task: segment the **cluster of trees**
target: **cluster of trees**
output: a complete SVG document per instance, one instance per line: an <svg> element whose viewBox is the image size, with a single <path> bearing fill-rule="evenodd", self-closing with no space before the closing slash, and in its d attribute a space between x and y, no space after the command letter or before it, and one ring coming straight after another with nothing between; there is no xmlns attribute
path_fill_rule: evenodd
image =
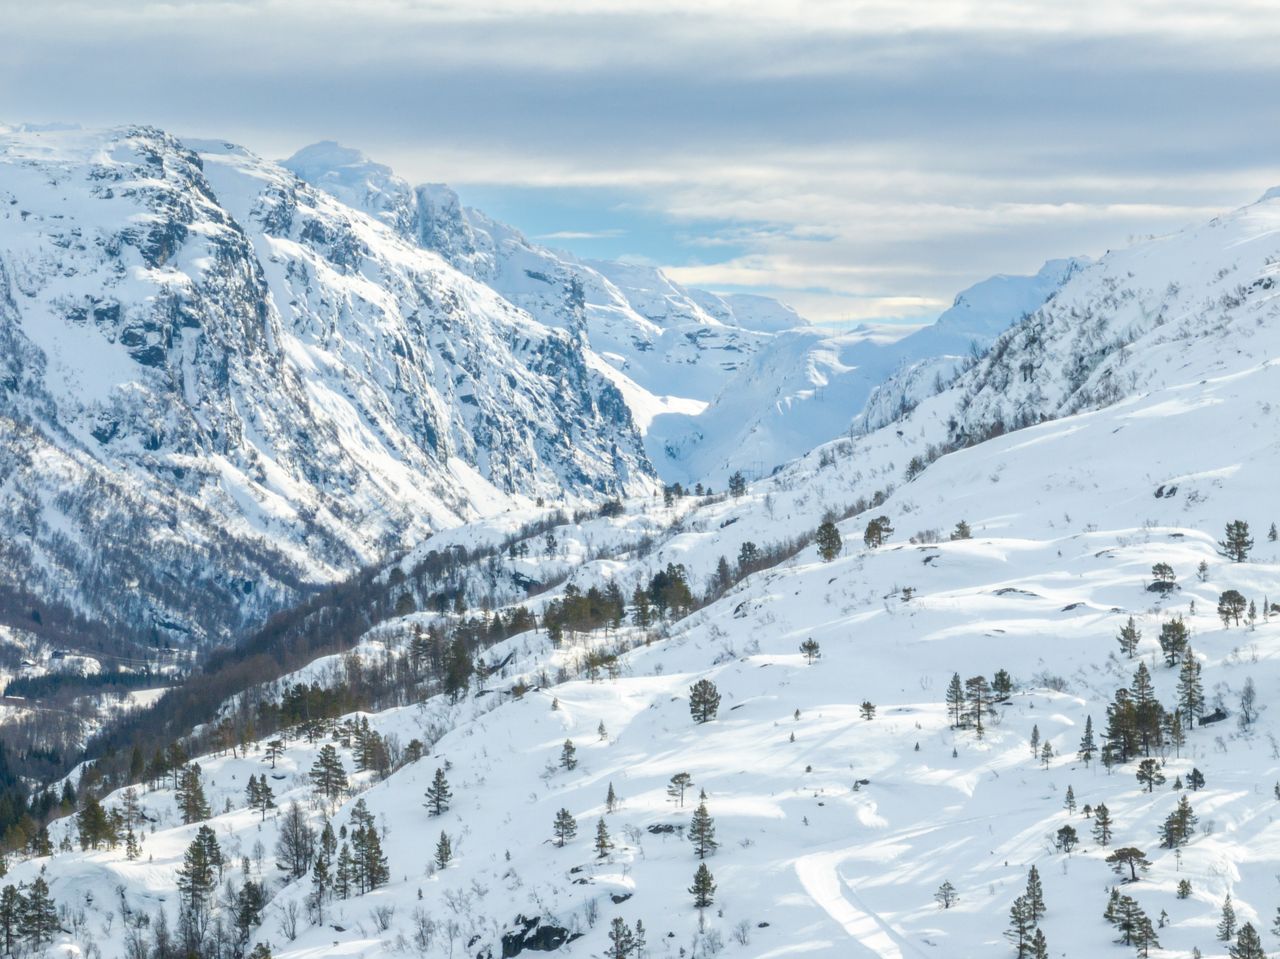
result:
<svg viewBox="0 0 1280 959"><path fill-rule="evenodd" d="M559 644L566 634L589 633L597 629L617 629L624 623L626 608L625 599L619 584L611 578L603 588L593 585L583 592L573 585L565 586L562 598L551 600L546 606L543 613L543 624L553 642Z"/></svg>
<svg viewBox="0 0 1280 959"><path fill-rule="evenodd" d="M1015 688L1012 678L1006 670L1001 669L996 672L990 681L980 674L962 682L959 673L953 673L946 692L945 697L952 728L972 728L980 738L985 733L984 717L995 716L994 705L1008 700Z"/></svg>

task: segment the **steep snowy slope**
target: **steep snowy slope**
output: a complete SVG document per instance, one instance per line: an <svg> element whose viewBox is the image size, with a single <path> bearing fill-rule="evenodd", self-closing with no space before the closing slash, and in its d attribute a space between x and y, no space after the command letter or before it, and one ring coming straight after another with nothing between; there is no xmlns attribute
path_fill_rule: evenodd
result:
<svg viewBox="0 0 1280 959"><path fill-rule="evenodd" d="M184 144L151 127L98 132L8 133L0 143L0 415L8 438L0 452L4 587L27 591L12 604L24 614L42 600L66 603L83 614L169 640L227 635L309 582L323 580L459 520L506 507L520 496L610 494L651 488L651 471L623 398L570 333L545 327L430 253L241 148L222 143Z"/></svg>
<svg viewBox="0 0 1280 959"><path fill-rule="evenodd" d="M383 834L390 881L367 895L327 901L321 922L305 918L309 881L286 882L270 854L282 820L242 809L246 776L270 770L260 751L201 759L211 802L217 839L238 860L226 870L234 887L248 877L266 882L272 902L254 936L280 956L510 956L534 949L599 956L614 918L647 927L647 956L1013 956L1003 931L1032 864L1040 871L1047 911L1040 923L1053 956L1129 955L1101 916L1117 877L1104 858L1119 846L1142 848L1151 866L1123 888L1158 926L1159 956L1226 955L1214 932L1226 895L1271 946L1280 850L1275 824L1280 726L1270 701L1280 681L1280 627L1265 613L1280 588L1280 545L1265 533L1273 520L1280 332L1271 280L1280 243L1280 201L1269 200L1203 228L1115 254L1075 276L1052 303L1002 338L984 361L892 426L826 447L733 499L629 502L626 513L547 529L478 572L468 598L476 603L511 571L561 586L525 600L533 609L612 579L627 596L669 563L682 563L696 592L715 586L718 562L809 533L832 512L844 543L831 563L797 543L683 620L574 633L554 647L545 632L524 632L485 651L494 672L455 704L440 695L369 718L401 744L418 738L428 753L375 784L363 773L355 785ZM118 911L174 914L174 873L195 827L175 825L171 792L161 788L142 797L157 826L134 863L122 851L72 852L13 864L7 881L30 881L43 867L59 900L84 906L84 921L60 940L123 955L129 922L112 922ZM1151 749L1165 781L1146 791L1131 760L1109 771L1076 755L1088 720L1100 745L1111 699L1144 666L1160 702L1172 709L1179 670L1166 666L1155 636L1178 615L1188 627L1209 713L1221 707L1227 719ZM951 675L992 677L1005 669L1015 688L978 730L954 727L944 699ZM687 891L699 862L686 833L701 791L715 823L714 904L700 914ZM354 658L404 662L415 626L449 628L454 614L414 613L368 635ZM293 734L276 775L277 802L298 797L317 826L322 814L304 777L320 746ZM499 541L534 514L511 514L445 532L422 550ZM1180 847L1162 848L1160 827L1184 794L1200 820ZM1246 562L1230 562L1216 546L1228 521L1248 520L1257 540ZM711 679L723 698L713 722L694 724L687 701L692 683ZM1215 606L1229 588L1258 603L1257 623L1223 626ZM428 816L423 795L437 767L446 770L455 798L442 817ZM902 479L907 460L948 442L982 437ZM1113 820L1111 844L1102 848L1083 809L1105 803ZM862 544L867 520L884 514L897 530L877 549ZM1134 659L1124 656L1114 637L1131 615L1143 633ZM1038 400L998 376L1031 361ZM559 809L577 818L578 835L560 847L551 838ZM1147 289L1168 295L1163 322L1142 321ZM452 836L454 857L445 870L429 865L441 830ZM347 667L333 659L296 677L331 682ZM590 651L619 652L617 668L589 674ZM1177 589L1150 590L1154 564L1171 565ZM666 789L680 771L693 779L682 808ZM1120 362L1130 396L1106 403ZM591 842L602 819L613 845L598 856ZM933 895L947 881L959 899L944 911ZM1072 852L1053 843L1068 824L1080 835ZM352 824L353 794L334 815L335 826ZM566 738L576 745L576 766L560 764ZM798 646L811 637L821 652L811 664ZM1051 420L996 436L1016 419ZM1204 775L1204 787L1183 792L1194 768ZM1252 718L1243 707L1248 686L1258 691ZM947 538L962 519L973 538ZM1096 311L1084 328L1066 320Z"/></svg>
<svg viewBox="0 0 1280 959"><path fill-rule="evenodd" d="M664 409L674 402L677 409L697 409L776 330L804 325L804 321L788 308L763 298L726 298L681 287L656 269L608 262L586 262L532 243L514 228L461 204L456 193L442 183L411 186L388 168L351 149L327 142L308 146L283 163L288 169L349 205L378 217L405 237L434 252L548 326L582 333L617 376L619 386L631 401L638 421L646 424L650 410Z"/></svg>
<svg viewBox="0 0 1280 959"><path fill-rule="evenodd" d="M1054 260L1032 276L995 276L964 291L934 325L891 342L860 332L841 335L807 325L794 311L767 297L717 294L685 288L652 267L596 260L586 261L533 244L513 228L461 204L455 192L438 183L415 187L359 152L328 141L305 148L283 163L299 176L347 204L372 214L547 324L583 334L631 408L653 465L667 482L722 484L737 468L758 476L847 431L878 387L879 408L916 394L915 384L949 380L973 344L983 350L1012 323L1041 306L1086 259Z"/></svg>

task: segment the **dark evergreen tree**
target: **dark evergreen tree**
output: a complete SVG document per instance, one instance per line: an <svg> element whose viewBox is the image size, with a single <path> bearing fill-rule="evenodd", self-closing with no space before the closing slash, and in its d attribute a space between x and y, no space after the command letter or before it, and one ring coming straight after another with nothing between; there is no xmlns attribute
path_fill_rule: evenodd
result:
<svg viewBox="0 0 1280 959"><path fill-rule="evenodd" d="M609 833L607 826L603 817L598 820L596 831L596 835L594 845L597 854L597 858L605 858L614 846Z"/></svg>
<svg viewBox="0 0 1280 959"><path fill-rule="evenodd" d="M616 917L612 920L609 932L609 945L605 955L607 959L629 959L636 954L636 944L635 937L631 929L622 917Z"/></svg>
<svg viewBox="0 0 1280 959"><path fill-rule="evenodd" d="M842 540L836 524L828 520L823 522L818 528L815 539L819 555L824 562L830 562L839 556L842 546Z"/></svg>
<svg viewBox="0 0 1280 959"><path fill-rule="evenodd" d="M324 744L310 770L309 776L316 793L331 802L335 800L347 789L348 783L345 769L333 744Z"/></svg>
<svg viewBox="0 0 1280 959"><path fill-rule="evenodd" d="M1095 841L1102 847L1108 846L1112 836L1112 820L1107 806L1101 802L1094 808L1094 818L1093 833Z"/></svg>
<svg viewBox="0 0 1280 959"><path fill-rule="evenodd" d="M19 926L23 938L38 950L40 946L51 941L59 926L57 907L51 895L47 884L43 876L38 876L33 881L24 899Z"/></svg>
<svg viewBox="0 0 1280 959"><path fill-rule="evenodd" d="M1217 937L1219 941L1230 942L1235 935L1237 927L1237 922L1230 894L1229 892L1224 901L1222 908L1220 920L1217 927Z"/></svg>
<svg viewBox="0 0 1280 959"><path fill-rule="evenodd" d="M693 895L695 908L702 909L708 908L713 904L716 887L713 876L703 861L695 872L693 884L688 891Z"/></svg>
<svg viewBox="0 0 1280 959"><path fill-rule="evenodd" d="M435 863L438 868L443 869L447 867L453 858L451 839L446 833L442 831L438 840L436 847L434 859Z"/></svg>
<svg viewBox="0 0 1280 959"><path fill-rule="evenodd" d="M1029 870L1026 889L1024 896L1034 922L1038 922L1045 915L1046 911L1041 880L1036 866L1032 865Z"/></svg>
<svg viewBox="0 0 1280 959"><path fill-rule="evenodd" d="M1186 796L1182 795L1177 806L1164 821L1161 832L1162 840L1161 844L1166 848L1175 848L1185 845L1189 842L1195 826L1198 821Z"/></svg>
<svg viewBox="0 0 1280 959"><path fill-rule="evenodd" d="M439 816L448 810L452 794L444 772L443 768L437 768L432 782L426 790L426 806L431 816Z"/></svg>
<svg viewBox="0 0 1280 959"><path fill-rule="evenodd" d="M577 828L576 820L567 808L561 808L556 814L553 824L553 832L555 836L557 846L562 847L576 836Z"/></svg>
<svg viewBox="0 0 1280 959"><path fill-rule="evenodd" d="M1080 742L1077 756L1087 766L1092 760L1096 752L1096 746L1091 715L1087 716L1085 728Z"/></svg>
<svg viewBox="0 0 1280 959"><path fill-rule="evenodd" d="M993 675L991 688L993 700L997 702L1006 702L1011 696L1014 689L1014 684L1011 676L1006 670L1000 669Z"/></svg>
<svg viewBox="0 0 1280 959"><path fill-rule="evenodd" d="M1260 936L1251 924L1246 922L1240 928L1236 942L1229 950L1230 959L1266 959Z"/></svg>
<svg viewBox="0 0 1280 959"><path fill-rule="evenodd" d="M946 703L951 719L951 727L956 728L964 724L966 699L964 687L958 673L953 674L946 692Z"/></svg>
<svg viewBox="0 0 1280 959"><path fill-rule="evenodd" d="M708 811L705 801L700 802L692 817L689 832L689 836L699 859L705 859L707 855L712 854L719 845L715 838L715 829L714 822Z"/></svg>
<svg viewBox="0 0 1280 959"><path fill-rule="evenodd" d="M1165 665L1171 668L1178 664L1184 655L1189 643L1189 631L1182 617L1179 615L1174 618L1161 624L1158 640L1164 659Z"/></svg>
<svg viewBox="0 0 1280 959"><path fill-rule="evenodd" d="M1130 659L1134 658L1137 646L1141 638L1141 631L1136 625L1134 618L1130 616L1118 634L1117 639L1123 653Z"/></svg>
<svg viewBox="0 0 1280 959"><path fill-rule="evenodd" d="M179 781L176 792L175 799L183 820L183 824L192 824L209 818L211 813L203 788L201 770L198 764L193 763L183 767L178 771Z"/></svg>
<svg viewBox="0 0 1280 959"><path fill-rule="evenodd" d="M1154 759L1143 759L1139 764L1136 774L1139 783L1146 787L1148 793L1153 792L1154 787L1166 783L1166 778L1160 770L1159 762Z"/></svg>
<svg viewBox="0 0 1280 959"><path fill-rule="evenodd" d="M1240 563L1246 560L1254 542L1250 535L1248 523L1242 520L1235 520L1228 523L1225 528L1224 540L1220 541L1218 544L1223 553L1234 562Z"/></svg>
<svg viewBox="0 0 1280 959"><path fill-rule="evenodd" d="M1014 901L1010 909L1009 926L1006 937L1015 947L1017 959L1029 959L1031 952L1031 946L1036 926L1036 921L1033 909L1024 896L1019 896Z"/></svg>
<svg viewBox="0 0 1280 959"><path fill-rule="evenodd" d="M689 706L692 717L696 723L703 724L712 720L716 717L721 698L714 683L706 679L700 679L694 683L690 690Z"/></svg>
<svg viewBox="0 0 1280 959"><path fill-rule="evenodd" d="M3 942L5 956L12 956L22 932L22 921L26 906L25 898L13 884L7 884L0 893L0 938Z"/></svg>
<svg viewBox="0 0 1280 959"><path fill-rule="evenodd" d="M1138 881L1137 871L1140 867L1144 871L1150 867L1150 862L1146 859L1145 852L1135 847L1119 847L1106 857L1104 861L1112 866L1117 873L1123 875L1123 871L1127 868L1129 872L1129 881Z"/></svg>
<svg viewBox="0 0 1280 959"><path fill-rule="evenodd" d="M571 739L566 739L562 747L559 763L561 767L567 771L571 771L575 769L578 763L576 756L576 748Z"/></svg>

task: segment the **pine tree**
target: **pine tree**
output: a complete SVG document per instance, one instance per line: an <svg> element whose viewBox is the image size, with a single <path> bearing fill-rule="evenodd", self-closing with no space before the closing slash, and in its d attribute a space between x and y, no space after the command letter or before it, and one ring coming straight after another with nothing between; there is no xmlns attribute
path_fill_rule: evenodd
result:
<svg viewBox="0 0 1280 959"><path fill-rule="evenodd" d="M1230 942L1236 932L1237 922L1230 894L1228 893L1222 907L1221 917L1217 929L1217 937L1219 941Z"/></svg>
<svg viewBox="0 0 1280 959"><path fill-rule="evenodd" d="M19 925L22 936L32 945L38 948L44 943L50 942L59 928L57 908L44 877L38 876L33 881L24 900Z"/></svg>
<svg viewBox="0 0 1280 959"><path fill-rule="evenodd" d="M12 956L21 932L23 915L26 908L25 899L14 885L8 884L0 892L0 936L3 940L5 956ZM1280 918L1276 921L1280 924Z"/></svg>
<svg viewBox="0 0 1280 959"><path fill-rule="evenodd" d="M353 865L349 844L343 841L338 855L337 864L334 875L334 889L335 895L344 900L350 897L353 883Z"/></svg>
<svg viewBox="0 0 1280 959"><path fill-rule="evenodd" d="M1102 802L1094 810L1094 818L1093 833L1095 840L1100 846L1105 847L1109 844L1112 834L1112 822L1108 807Z"/></svg>
<svg viewBox="0 0 1280 959"><path fill-rule="evenodd" d="M1054 751L1051 743L1046 740L1043 744L1040 755L1041 763L1046 770L1050 768L1051 761L1054 755Z"/></svg>
<svg viewBox="0 0 1280 959"><path fill-rule="evenodd" d="M336 800L348 785L345 770L333 744L325 744L321 749L309 773L313 787L318 794L330 801Z"/></svg>
<svg viewBox="0 0 1280 959"><path fill-rule="evenodd" d="M1075 828L1068 823L1059 828L1056 833L1055 842L1056 847L1061 851L1069 855L1078 841L1078 834Z"/></svg>
<svg viewBox="0 0 1280 959"><path fill-rule="evenodd" d="M175 799L181 813L184 824L192 824L210 818L211 812L204 793L200 766L193 763L184 767L178 772L179 782L176 792Z"/></svg>
<svg viewBox="0 0 1280 959"><path fill-rule="evenodd" d="M993 699L998 702L1005 702L1012 696L1014 685L1011 675L1005 670L1000 668L993 676L991 689Z"/></svg>
<svg viewBox="0 0 1280 959"><path fill-rule="evenodd" d="M716 718L721 698L715 684L706 679L700 679L691 687L690 692L689 704L691 715L696 724L704 724Z"/></svg>
<svg viewBox="0 0 1280 959"><path fill-rule="evenodd" d="M594 845L597 854L597 858L605 858L614 846L611 840L604 818L603 817L598 820Z"/></svg>
<svg viewBox="0 0 1280 959"><path fill-rule="evenodd" d="M1194 767L1188 774L1187 779L1187 785L1193 793L1204 787L1205 783L1205 778L1199 769Z"/></svg>
<svg viewBox="0 0 1280 959"><path fill-rule="evenodd" d="M944 881L940 886L934 896L935 899L943 909L949 909L958 899L958 894L953 884L949 881Z"/></svg>
<svg viewBox="0 0 1280 959"><path fill-rule="evenodd" d="M842 540L839 532L834 522L828 520L823 522L818 528L815 537L815 541L821 559L825 562L830 562L839 556L842 546Z"/></svg>
<svg viewBox="0 0 1280 959"><path fill-rule="evenodd" d="M1259 934L1250 923L1245 922L1240 928L1235 945L1229 949L1230 959L1266 959Z"/></svg>
<svg viewBox="0 0 1280 959"><path fill-rule="evenodd" d="M1183 877L1178 883L1176 890L1176 895L1178 899L1183 900L1187 899L1191 895L1192 889L1191 881Z"/></svg>
<svg viewBox="0 0 1280 959"><path fill-rule="evenodd" d="M864 700L859 706L861 717L868 722L874 718L876 710L876 706L868 700Z"/></svg>
<svg viewBox="0 0 1280 959"><path fill-rule="evenodd" d="M567 808L561 808L556 814L553 824L553 829L557 846L562 847L576 836L577 828L576 820Z"/></svg>
<svg viewBox="0 0 1280 959"><path fill-rule="evenodd" d="M1125 868L1129 870L1130 881L1137 881L1137 869L1147 870L1150 866L1144 851L1135 847L1120 847L1107 856L1104 861L1112 866L1117 873L1122 875Z"/></svg>
<svg viewBox="0 0 1280 959"><path fill-rule="evenodd" d="M714 822L708 811L705 802L700 802L691 820L689 835L699 859L705 859L707 855L712 854L718 846L715 836Z"/></svg>
<svg viewBox="0 0 1280 959"><path fill-rule="evenodd" d="M447 833L442 831L437 842L435 851L434 860L436 866L440 869L447 868L453 857L451 840Z"/></svg>
<svg viewBox="0 0 1280 959"><path fill-rule="evenodd" d="M1041 737L1038 725L1034 723L1029 740L1031 755L1034 761L1038 757Z"/></svg>
<svg viewBox="0 0 1280 959"><path fill-rule="evenodd" d="M685 772L680 772L672 776L667 787L667 795L677 802L678 807L683 808L684 793L692 786L692 779L689 773Z"/></svg>
<svg viewBox="0 0 1280 959"><path fill-rule="evenodd" d="M576 756L576 748L571 739L566 739L562 747L560 758L560 766L566 770L571 771L575 769L578 763Z"/></svg>
<svg viewBox="0 0 1280 959"><path fill-rule="evenodd" d="M452 794L445 775L443 768L437 768L431 785L427 789L425 795L427 800L425 804L431 816L439 816L448 810Z"/></svg>
<svg viewBox="0 0 1280 959"><path fill-rule="evenodd" d="M976 676L966 680L965 689L970 721L978 738L982 738L984 734L983 717L988 712L991 702L991 692L989 684L984 676Z"/></svg>
<svg viewBox="0 0 1280 959"><path fill-rule="evenodd" d="M953 675L946 692L946 704L951 717L951 727L956 728L962 725L964 717L965 697L963 686L958 672Z"/></svg>
<svg viewBox="0 0 1280 959"><path fill-rule="evenodd" d="M201 826L197 836L187 848L182 865L178 871L176 884L181 896L181 915L184 921L184 927L193 931L197 942L202 938L209 916L210 901L218 880L217 870L220 859L216 838L209 826Z"/></svg>
<svg viewBox="0 0 1280 959"><path fill-rule="evenodd" d="M1037 869L1033 864L1029 870L1025 895L1027 905L1031 912L1032 921L1037 922L1045 915L1046 911L1041 880Z"/></svg>
<svg viewBox="0 0 1280 959"><path fill-rule="evenodd" d="M1096 751L1096 745L1093 728L1092 717L1087 715L1085 728L1080 742L1079 749L1077 754L1079 759L1087 766L1091 761Z"/></svg>
<svg viewBox="0 0 1280 959"><path fill-rule="evenodd" d="M1189 631L1180 615L1162 624L1158 638L1158 642L1164 657L1165 665L1171 668L1178 664L1182 658L1189 643Z"/></svg>
<svg viewBox="0 0 1280 959"><path fill-rule="evenodd" d="M1069 784L1066 791L1064 802L1064 808L1071 813L1075 813L1077 806L1075 796L1072 786Z"/></svg>
<svg viewBox="0 0 1280 959"><path fill-rule="evenodd" d="M702 909L708 908L713 904L716 887L713 876L703 861L695 872L693 884L688 891L693 895L695 908Z"/></svg>
<svg viewBox="0 0 1280 959"><path fill-rule="evenodd" d="M624 920L620 917L615 917L611 923L609 934L609 947L605 954L606 959L630 959L636 952L635 936Z"/></svg>
<svg viewBox="0 0 1280 959"><path fill-rule="evenodd" d="M271 768L275 770L277 760L283 755L284 749L284 745L283 741L277 738L269 741L266 746L264 758L271 762Z"/></svg>
<svg viewBox="0 0 1280 959"><path fill-rule="evenodd" d="M1177 848L1186 844L1190 840L1194 827L1198 821L1186 796L1182 795L1174 811L1166 819L1162 828L1162 845L1166 848Z"/></svg>
<svg viewBox="0 0 1280 959"><path fill-rule="evenodd" d="M135 861L140 857L141 851L141 845L136 835L131 826L127 828L125 844L126 846L126 858L131 861Z"/></svg>
<svg viewBox="0 0 1280 959"><path fill-rule="evenodd" d="M811 665L820 655L820 644L811 637L800 644L799 651L805 655L807 663Z"/></svg>
<svg viewBox="0 0 1280 959"><path fill-rule="evenodd" d="M1158 761L1154 759L1143 759L1139 764L1136 774L1139 783L1145 786L1148 793L1153 792L1155 786L1161 785L1166 782L1166 778L1160 770Z"/></svg>
<svg viewBox="0 0 1280 959"><path fill-rule="evenodd" d="M1242 520L1235 520L1228 523L1225 528L1224 540L1218 543L1223 553L1234 562L1240 563L1245 561L1254 544L1253 540L1250 536L1248 523Z"/></svg>
<svg viewBox="0 0 1280 959"><path fill-rule="evenodd" d="M618 798L613 786L612 782L609 782L606 797L606 812L613 813L617 810L619 803Z"/></svg>
<svg viewBox="0 0 1280 959"><path fill-rule="evenodd" d="M265 815L268 810L276 808L274 801L274 793L264 774L259 776L255 786L254 777L250 777L248 790L250 806L261 812L262 821L265 821Z"/></svg>
<svg viewBox="0 0 1280 959"><path fill-rule="evenodd" d="M1049 953L1046 939L1042 930L1037 928L1032 939L1029 956L1033 959L1049 959Z"/></svg>
<svg viewBox="0 0 1280 959"><path fill-rule="evenodd" d="M1204 694L1200 678L1201 666L1192 649L1188 645L1184 651L1179 675L1177 693L1179 708L1188 726L1203 714L1204 702Z"/></svg>
<svg viewBox="0 0 1280 959"><path fill-rule="evenodd" d="M956 525L949 538L953 541L962 540L967 540L971 538L971 529L968 523L962 519Z"/></svg>
<svg viewBox="0 0 1280 959"><path fill-rule="evenodd" d="M1134 618L1130 615L1125 626L1121 628L1117 638L1122 651L1129 659L1134 658L1137 646L1141 638L1141 632L1136 625Z"/></svg>
<svg viewBox="0 0 1280 959"><path fill-rule="evenodd" d="M1005 935L1008 940L1015 946L1017 959L1029 959L1032 938L1036 923L1033 909L1024 896L1020 896L1014 900L1010 909L1009 928Z"/></svg>

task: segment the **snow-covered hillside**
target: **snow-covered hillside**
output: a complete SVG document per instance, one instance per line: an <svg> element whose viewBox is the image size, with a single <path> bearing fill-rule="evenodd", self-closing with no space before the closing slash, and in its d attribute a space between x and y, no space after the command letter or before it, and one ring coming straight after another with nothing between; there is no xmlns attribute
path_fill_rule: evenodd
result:
<svg viewBox="0 0 1280 959"><path fill-rule="evenodd" d="M1105 860L1120 847L1143 849L1150 866L1120 888L1150 917L1161 957L1226 956L1215 930L1225 900L1274 947L1280 726L1270 702L1280 680L1280 627L1267 612L1280 590L1280 544L1267 534L1275 518L1280 335L1273 278L1280 249L1280 198L1272 198L1200 228L1116 253L1072 275L1052 301L998 340L986 358L889 426L827 445L733 498L631 499L623 512L550 527L480 563L460 605L519 600L537 615L578 591L615 582L627 598L678 562L705 605L678 620L565 632L556 646L545 630L521 632L481 651L490 671L454 703L441 694L367 717L395 746L419 740L426 751L380 780L365 772L333 811L305 778L321 747L294 731L274 772L257 743L244 755L200 758L216 839L232 857L223 878L264 882L270 902L252 936L279 957L512 956L531 950L601 956L615 919L646 927L648 956L1012 957L1004 932L1033 865L1042 880L1049 956L1132 955L1103 918L1109 890L1123 881ZM58 942L124 956L129 927L139 914L176 916L175 873L197 827L176 824L172 793L165 787L141 796L151 819L139 860L117 851L65 852L12 864L6 882L32 881L41 870L77 922ZM243 808L248 776L270 774L278 807L296 798L310 823L352 827L361 801L379 828L389 879L364 895L326 900L317 922L307 917L308 877L289 882L272 852L285 815ZM1172 713L1187 661L1200 667L1204 698L1191 715L1226 714L1219 722L1151 732L1152 745L1109 770L1078 755L1087 723L1102 746L1112 700L1146 670L1158 701ZM292 679L336 684L360 660L407 664L416 629L456 627L459 613L415 611L377 626L348 660L316 664ZM496 542L546 512L519 510L444 532L383 575L391 582L426 552ZM974 725L956 727L946 701L951 677L993 679L1005 670L1013 687ZM702 792L715 829L713 904L696 910L689 890L699 864L688 831ZM1226 558L1217 543L1233 520L1249 522L1255 543L1242 563ZM1157 635L1179 617L1189 630L1190 657L1170 668ZM689 692L706 679L722 697L713 721L693 722ZM1216 609L1228 589L1255 603L1257 618L1225 626ZM1199 823L1166 849L1161 828L1185 796ZM828 562L800 540L832 518L843 541ZM454 790L449 810L432 817L423 796L439 767ZM577 820L577 837L557 845L551 826L562 809ZM734 571L749 542L771 558L742 578ZM1112 822L1108 846L1095 839L1092 811L1105 803ZM1115 639L1131 616L1142 635L1131 659ZM863 533L881 515L895 530L875 549ZM525 598L501 585L523 581L558 585ZM453 842L446 868L431 865L442 830ZM682 808L667 787L679 772L692 779ZM1149 790L1134 776L1145 757L1162 779ZM1168 564L1174 585L1152 590L1157 564ZM959 896L946 910L934 898L946 882ZM1067 825L1079 836L1069 851L1056 842ZM232 701L223 714L234 728L244 715ZM408 595L410 608L430 609L427 595ZM594 849L599 821L611 845ZM950 538L962 520L972 536Z"/></svg>
<svg viewBox="0 0 1280 959"><path fill-rule="evenodd" d="M720 391L711 404L697 415L674 413L659 418L650 428L645 442L655 465L664 476L674 474L687 483L708 479L718 486L736 469L757 478L846 432L882 426L951 381L968 357L983 352L1005 330L1046 303L1069 278L1089 263L1085 258L1049 261L1033 276L995 276L964 290L936 322L902 336L887 336L884 327L834 334L814 328L782 333L756 354Z"/></svg>
<svg viewBox="0 0 1280 959"><path fill-rule="evenodd" d="M157 641L228 637L307 585L339 575L437 529L540 495L595 497L650 489L655 483L626 402L576 336L545 325L378 221L339 204L282 168L224 142L183 143L151 127L107 131L7 132L0 141L0 414L7 440L0 450L0 576L20 609L49 600Z"/></svg>

